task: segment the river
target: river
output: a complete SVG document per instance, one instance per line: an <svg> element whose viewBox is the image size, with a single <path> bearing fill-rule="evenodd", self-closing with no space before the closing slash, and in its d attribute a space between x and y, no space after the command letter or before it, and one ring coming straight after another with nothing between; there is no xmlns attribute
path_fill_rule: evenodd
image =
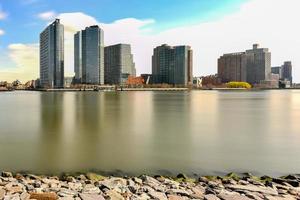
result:
<svg viewBox="0 0 300 200"><path fill-rule="evenodd" d="M0 93L0 170L15 171L27 171L35 173L49 173L94 171L107 172L120 172L137 175L142 173L153 174L160 174L179 173L208 175L232 172L250 172L261 175L266 174L274 176L283 174L300 173L300 90L272 90L268 91L208 91L174 92L24 92L10 92Z"/></svg>

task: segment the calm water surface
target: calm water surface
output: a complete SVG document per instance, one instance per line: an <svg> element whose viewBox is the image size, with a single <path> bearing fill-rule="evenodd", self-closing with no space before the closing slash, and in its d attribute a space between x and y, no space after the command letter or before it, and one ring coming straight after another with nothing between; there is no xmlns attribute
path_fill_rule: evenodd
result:
<svg viewBox="0 0 300 200"><path fill-rule="evenodd" d="M279 174L300 173L300 91L281 91L231 92L203 91L181 92L121 92L117 93L79 92L59 92L55 93L25 92L0 93L0 170L19 171L27 170L36 173L50 173L95 170L111 172L117 170L133 174L178 172L208 174L226 173L231 171L275 175Z"/></svg>

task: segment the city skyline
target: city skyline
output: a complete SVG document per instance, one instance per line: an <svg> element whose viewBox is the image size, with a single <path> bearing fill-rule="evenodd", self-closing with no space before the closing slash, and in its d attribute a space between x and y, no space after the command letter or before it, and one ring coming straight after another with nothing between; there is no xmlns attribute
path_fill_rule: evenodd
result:
<svg viewBox="0 0 300 200"><path fill-rule="evenodd" d="M37 7L42 2L47 5L43 9L30 12L35 17L36 26L29 28L24 28L25 22L23 24L24 31L12 31L17 29L11 26L17 17L9 10L16 7L15 3L8 3L0 2L0 29L2 30L0 38L0 80L12 80L19 79L23 81L37 78L39 71L38 63L39 51L37 30L41 31L56 17L61 19L62 24L66 27L65 52L65 76L74 75L73 52L73 33L92 25L99 25L106 33L105 42L106 46L119 43L131 44L138 74L151 72L151 57L153 48L165 43L173 46L180 45L190 45L194 51L194 76L214 74L217 70L217 58L225 52L236 52L242 49L247 49L250 44L257 43L269 48L272 53L272 66L280 66L283 61L291 60L293 64L294 82L300 82L298 50L300 42L298 35L300 35L299 31L294 25L297 18L296 8L300 1L293 0L272 2L272 7L267 18L262 17L263 8L271 2L270 0L228 1L224 3L212 3L202 16L195 16L195 14L180 14L172 21L171 16L164 16L165 20L152 13L146 12L144 17L135 13L131 16L122 12L105 16L100 16L88 10L80 10L77 0L70 9L64 4L62 9L55 6L46 1L36 0L18 5L19 8L25 8L30 11L29 6ZM205 10L203 4L192 1L184 8L191 6ZM166 8L174 9L181 4L175 1L173 6L161 5L161 9ZM277 17L276 13L282 9L290 11ZM219 10L218 15L211 18L207 16ZM282 31L285 27L289 29L288 33ZM254 16L250 13L255 13L262 18ZM255 26L256 31L250 31ZM240 30L232 29L238 26ZM193 22L186 22L192 19ZM137 8L132 8L133 12ZM267 23L269 26L262 25ZM76 18L81 20L72 20Z"/></svg>

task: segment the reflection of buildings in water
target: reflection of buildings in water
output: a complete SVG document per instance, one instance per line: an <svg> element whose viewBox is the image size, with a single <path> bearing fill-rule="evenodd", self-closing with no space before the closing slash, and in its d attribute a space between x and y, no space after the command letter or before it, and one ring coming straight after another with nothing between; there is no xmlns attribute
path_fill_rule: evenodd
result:
<svg viewBox="0 0 300 200"><path fill-rule="evenodd" d="M46 172L54 172L60 170L59 163L63 162L62 154L64 149L62 140L61 140L63 132L63 105L64 93L40 93L40 104L39 102L40 110L40 132L38 140L37 156L36 161L37 171Z"/></svg>
<svg viewBox="0 0 300 200"><path fill-rule="evenodd" d="M152 97L153 117L152 115L153 122L151 126L151 145L149 149L151 155L150 162L152 168L148 170L172 170L171 172L175 173L192 168L192 163L189 162L194 159L192 149L192 131L190 125L191 115L191 106L190 108L191 101L189 92L168 93L168 92L159 93L154 92ZM188 171L183 171L184 173L188 173Z"/></svg>

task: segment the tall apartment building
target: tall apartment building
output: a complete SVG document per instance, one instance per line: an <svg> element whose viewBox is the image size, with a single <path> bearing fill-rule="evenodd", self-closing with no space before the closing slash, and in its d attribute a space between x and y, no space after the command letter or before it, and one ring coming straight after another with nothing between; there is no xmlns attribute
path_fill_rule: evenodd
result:
<svg viewBox="0 0 300 200"><path fill-rule="evenodd" d="M247 82L251 83L252 84L258 84L262 82L260 81L267 81L271 80L271 54L267 48L259 48L259 44L253 44L253 49L249 50L246 51L247 61L247 67L246 65L247 71Z"/></svg>
<svg viewBox="0 0 300 200"><path fill-rule="evenodd" d="M129 76L131 76L135 77L136 73L135 64L133 60L133 56L131 52L131 46L128 44L116 44L118 45L107 46L104 51L105 53L105 62L104 66L105 70L105 84L121 84L126 82Z"/></svg>
<svg viewBox="0 0 300 200"><path fill-rule="evenodd" d="M245 82L247 81L246 64L247 58L245 52L243 52L239 53L225 54L218 59L218 75L222 82L222 83L226 83L232 81Z"/></svg>
<svg viewBox="0 0 300 200"><path fill-rule="evenodd" d="M104 34L103 30L99 28L96 24L95 26L91 26L86 28L86 29L76 33L74 36L74 61L75 75L76 81L86 84L104 84Z"/></svg>
<svg viewBox="0 0 300 200"><path fill-rule="evenodd" d="M244 81L248 82L252 84L259 84L262 82L271 81L271 54L268 49L264 48L259 48L258 44L254 44L253 49L247 50L244 52L228 54L224 54L223 56L219 58L218 63L218 75L221 79L223 83L234 81Z"/></svg>
<svg viewBox="0 0 300 200"><path fill-rule="evenodd" d="M59 19L56 19L53 23L48 26L40 35L40 83L42 87L47 88L64 88L64 26L61 24Z"/></svg>
<svg viewBox="0 0 300 200"><path fill-rule="evenodd" d="M161 84L163 83L177 85L185 85L192 84L193 76L193 52L190 46L177 46L173 47L165 44L155 48L152 58L152 66L153 84Z"/></svg>
<svg viewBox="0 0 300 200"><path fill-rule="evenodd" d="M293 83L292 72L292 63L291 61L288 61L284 62L284 63L281 68L281 78L284 80L290 81L291 85Z"/></svg>

